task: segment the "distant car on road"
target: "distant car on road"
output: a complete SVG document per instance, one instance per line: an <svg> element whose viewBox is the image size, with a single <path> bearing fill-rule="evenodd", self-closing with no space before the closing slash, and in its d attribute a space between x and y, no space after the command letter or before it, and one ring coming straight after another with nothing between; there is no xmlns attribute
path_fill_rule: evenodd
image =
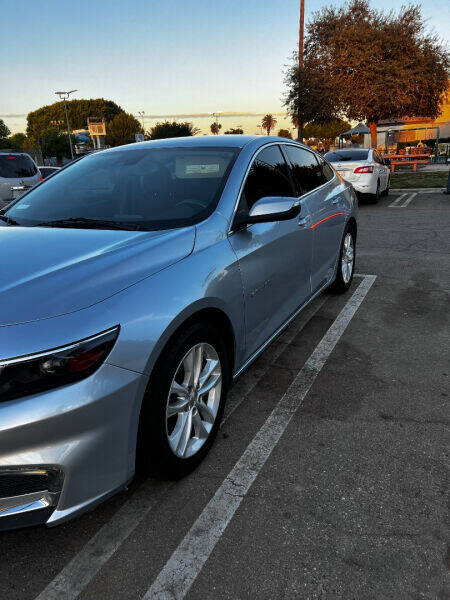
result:
<svg viewBox="0 0 450 600"><path fill-rule="evenodd" d="M167 139L132 144L92 154L39 184L0 213L0 238L4 259L0 273L0 529L38 523L57 524L85 511L127 484L134 475L136 460L158 477L175 479L192 471L209 450L218 431L228 387L309 302L328 287L341 294L348 290L353 278L357 230L357 198L350 184L342 181L321 157L304 146L281 137L229 135Z"/></svg>
<svg viewBox="0 0 450 600"><path fill-rule="evenodd" d="M4 206L36 184L41 181L41 175L33 159L27 153L9 152L0 152L0 208Z"/></svg>
<svg viewBox="0 0 450 600"><path fill-rule="evenodd" d="M41 174L42 178L42 179L46 179L49 176L60 170L60 167L48 166L39 166L38 168Z"/></svg>
<svg viewBox="0 0 450 600"><path fill-rule="evenodd" d="M355 190L360 194L367 197L373 203L377 203L381 195L387 196L389 192L390 180L390 170L388 165L375 149L362 149L354 148L352 149L342 149L331 151L325 154L324 158L330 163L343 179L351 183Z"/></svg>

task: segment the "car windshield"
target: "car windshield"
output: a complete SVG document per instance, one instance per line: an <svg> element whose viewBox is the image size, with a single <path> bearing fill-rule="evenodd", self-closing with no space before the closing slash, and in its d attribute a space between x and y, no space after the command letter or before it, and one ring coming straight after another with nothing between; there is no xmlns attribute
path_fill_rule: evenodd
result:
<svg viewBox="0 0 450 600"><path fill-rule="evenodd" d="M143 230L177 228L197 223L211 214L215 209L239 149L207 147L147 148L117 150L95 154L76 162L24 196L7 210L4 214L17 224L27 226L81 227L100 228L121 228Z"/></svg>
<svg viewBox="0 0 450 600"><path fill-rule="evenodd" d="M21 178L34 176L37 172L37 168L29 156L23 155L12 154L10 155L0 155L0 177L7 178Z"/></svg>
<svg viewBox="0 0 450 600"><path fill-rule="evenodd" d="M335 162L358 161L364 161L368 159L368 150L358 149L352 149L350 150L340 150L333 151L326 153L324 157L327 161L332 163Z"/></svg>

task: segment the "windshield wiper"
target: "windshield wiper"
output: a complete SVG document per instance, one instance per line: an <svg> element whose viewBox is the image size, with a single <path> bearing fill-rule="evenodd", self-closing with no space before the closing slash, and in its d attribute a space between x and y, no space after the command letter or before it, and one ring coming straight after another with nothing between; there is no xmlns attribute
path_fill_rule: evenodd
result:
<svg viewBox="0 0 450 600"><path fill-rule="evenodd" d="M78 227L92 229L111 229L135 231L140 230L140 225L131 225L119 221L94 219L80 217L78 218L69 218L37 223L33 227L67 227L76 228Z"/></svg>
<svg viewBox="0 0 450 600"><path fill-rule="evenodd" d="M0 214L0 219L5 221L6 223L10 225L19 226L20 224L16 221L10 217L6 216L8 215Z"/></svg>

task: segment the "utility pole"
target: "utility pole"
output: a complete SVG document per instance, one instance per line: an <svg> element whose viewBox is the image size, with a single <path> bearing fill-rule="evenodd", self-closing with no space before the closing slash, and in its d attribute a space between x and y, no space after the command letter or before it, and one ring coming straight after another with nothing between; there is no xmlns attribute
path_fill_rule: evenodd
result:
<svg viewBox="0 0 450 600"><path fill-rule="evenodd" d="M55 94L59 96L61 100L65 101L64 102L64 106L67 126L71 156L71 157L73 161L74 156L72 142L71 138L71 134L68 115L67 104L68 103L66 103L69 98L70 94L77 91L78 90L72 90L70 91L63 91L55 92Z"/></svg>
<svg viewBox="0 0 450 600"><path fill-rule="evenodd" d="M142 120L142 125L143 133L145 133L144 117L145 113L144 111L138 111L138 113Z"/></svg>
<svg viewBox="0 0 450 600"><path fill-rule="evenodd" d="M298 62L299 72L303 66L304 39L304 0L300 0L300 12L299 35ZM298 141L302 141L303 137L303 124L301 121L301 115L298 115Z"/></svg>

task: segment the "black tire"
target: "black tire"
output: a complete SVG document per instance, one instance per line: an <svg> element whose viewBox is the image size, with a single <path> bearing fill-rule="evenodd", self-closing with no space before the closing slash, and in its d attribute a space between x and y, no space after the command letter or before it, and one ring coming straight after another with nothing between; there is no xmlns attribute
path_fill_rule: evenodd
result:
<svg viewBox="0 0 450 600"><path fill-rule="evenodd" d="M386 188L383 192L382 194L384 197L388 197L390 189L390 176L389 176Z"/></svg>
<svg viewBox="0 0 450 600"><path fill-rule="evenodd" d="M136 460L138 469L160 479L169 480L179 479L193 471L203 459L211 448L217 433L223 413L230 377L226 346L219 331L210 323L199 322L192 324L171 339L161 354L156 364L149 382L142 406L139 425ZM172 450L169 443L166 425L166 410L170 387L176 371L183 358L190 349L200 343L207 343L213 347L219 357L222 373L222 387L219 408L212 428L207 439L197 453L187 458L180 458Z"/></svg>
<svg viewBox="0 0 450 600"><path fill-rule="evenodd" d="M342 294L347 292L351 285L353 278L355 266L356 250L356 239L354 229L348 224L343 235L340 247L337 267L335 279L329 288L330 292L337 294ZM351 235L353 246L353 261L351 275L348 281L345 281L343 275L341 266L343 258L344 244L347 234Z"/></svg>
<svg viewBox="0 0 450 600"><path fill-rule="evenodd" d="M377 185L376 192L377 193L368 195L368 202L371 204L376 204L379 202L380 196L380 182L378 179Z"/></svg>

